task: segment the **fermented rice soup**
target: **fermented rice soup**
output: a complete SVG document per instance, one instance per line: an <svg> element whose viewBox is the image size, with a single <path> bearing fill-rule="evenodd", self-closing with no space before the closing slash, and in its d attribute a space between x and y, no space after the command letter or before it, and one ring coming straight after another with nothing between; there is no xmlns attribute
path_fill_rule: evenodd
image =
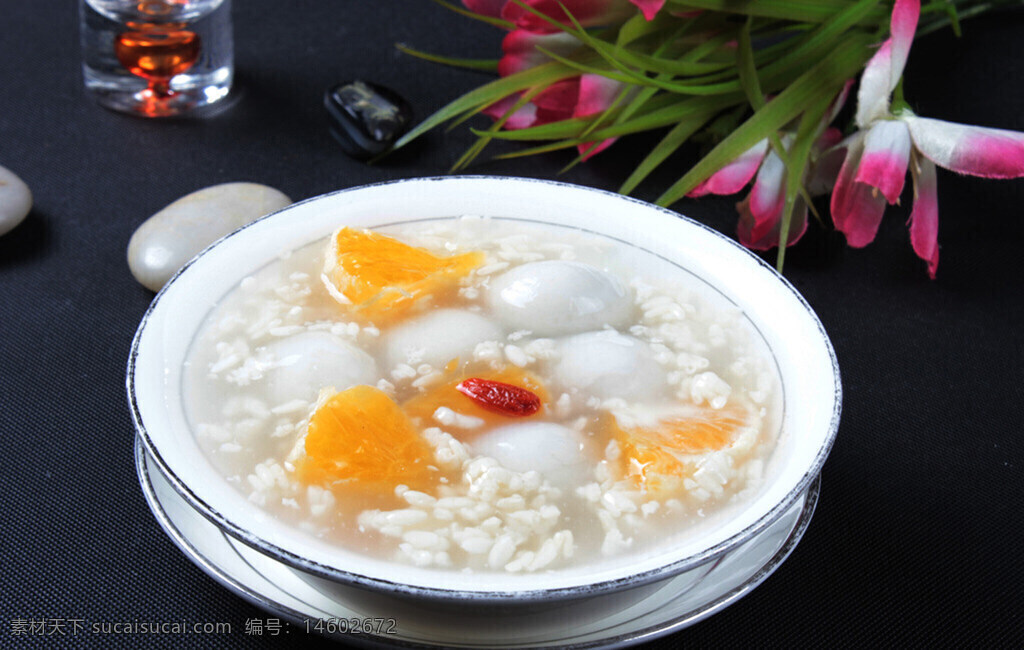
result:
<svg viewBox="0 0 1024 650"><path fill-rule="evenodd" d="M413 565L480 571L529 572L600 560L690 531L754 496L775 443L779 417L778 376L762 341L746 319L688 272L637 247L574 229L513 220L464 217L393 225L369 231L342 228L329 238L289 252L246 279L214 308L191 349L185 379L187 410L200 444L217 470L252 502L314 536L351 549Z"/></svg>

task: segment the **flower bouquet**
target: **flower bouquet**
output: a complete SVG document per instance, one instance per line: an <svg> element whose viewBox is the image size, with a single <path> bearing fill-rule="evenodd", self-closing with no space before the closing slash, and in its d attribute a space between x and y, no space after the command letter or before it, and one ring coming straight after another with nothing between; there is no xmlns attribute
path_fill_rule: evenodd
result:
<svg viewBox="0 0 1024 650"><path fill-rule="evenodd" d="M913 206L909 223L911 245L934 279L939 259L936 165L960 173L993 178L1024 177L1024 133L956 124L916 116L902 96L902 73L915 37L948 25L959 33L961 20L1007 2L972 3L964 0L938 0L922 5L919 0L659 0L463 0L464 7L436 0L450 9L507 31L502 43L503 57L495 61L458 59L400 48L436 62L497 71L500 78L459 97L426 119L395 144L399 147L444 122L461 123L482 112L495 120L488 129L472 129L478 139L453 166L456 171L471 163L493 139L537 143L500 157L524 156L564 149L577 150L570 167L607 149L620 137L652 130L663 131L661 139L618 189L629 194L676 151L697 139L714 142L708 153L661 193L656 202L667 207L686 197L734 194L753 184L738 206L738 240L750 249L767 250L778 247L777 266L781 272L787 246L796 242L806 230L809 214L821 219L813 199L830 194L831 221L852 247L863 247L875 238L885 207L899 201L909 168L913 183ZM841 130L834 123L856 86L851 123Z"/></svg>

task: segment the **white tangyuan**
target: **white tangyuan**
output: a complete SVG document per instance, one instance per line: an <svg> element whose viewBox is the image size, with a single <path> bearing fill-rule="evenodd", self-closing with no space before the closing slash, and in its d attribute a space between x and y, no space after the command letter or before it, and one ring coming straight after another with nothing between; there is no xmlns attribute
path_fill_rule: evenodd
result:
<svg viewBox="0 0 1024 650"><path fill-rule="evenodd" d="M453 309L434 311L406 322L390 330L383 340L384 356L389 369L401 364L407 364L414 367L424 363L440 369L453 358L471 356L476 345L481 342L499 340L505 336L500 327L488 318L471 312Z"/></svg>
<svg viewBox="0 0 1024 650"><path fill-rule="evenodd" d="M660 398L666 387L666 372L656 360L648 344L636 338L610 330L585 333L563 339L558 344L558 361L552 374L559 389L593 396L602 399L618 398L641 401Z"/></svg>
<svg viewBox="0 0 1024 650"><path fill-rule="evenodd" d="M593 266L578 262L551 260L523 264L494 279L488 293L488 302L493 313L511 330L528 330L537 336L556 336L596 329L606 326L625 327L633 318L633 304L627 288L615 277Z"/></svg>
<svg viewBox="0 0 1024 650"><path fill-rule="evenodd" d="M591 478L588 469L594 463L584 452L580 434L569 428L550 422L526 422L497 428L472 441L471 446L474 453L493 458L506 468L518 472L536 471L554 486L563 488L584 483Z"/></svg>
<svg viewBox="0 0 1024 650"><path fill-rule="evenodd" d="M271 343L266 349L272 356L272 369L267 373L265 381L268 398L276 405L294 400L315 401L321 388L332 386L340 391L359 384L375 384L379 377L374 359L365 352L327 332L307 332L288 337Z"/></svg>

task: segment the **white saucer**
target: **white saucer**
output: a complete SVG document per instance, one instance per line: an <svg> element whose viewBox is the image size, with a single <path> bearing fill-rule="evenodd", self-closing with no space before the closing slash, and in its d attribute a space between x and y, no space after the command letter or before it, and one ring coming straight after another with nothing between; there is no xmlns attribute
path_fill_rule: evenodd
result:
<svg viewBox="0 0 1024 650"><path fill-rule="evenodd" d="M246 600L280 618L292 634L317 631L349 643L411 647L535 648L552 646L578 648L614 648L638 644L681 630L729 606L765 580L791 553L808 526L818 498L820 478L816 478L802 497L779 519L754 538L701 570L633 590L634 594L612 593L566 607L555 604L514 621L474 620L464 612L429 610L407 600L331 584L330 593L316 589L316 581L277 561L267 557L227 535L185 502L160 472L136 438L136 466L142 490L157 521L186 556L212 578ZM350 624L363 622L375 629L368 633L343 633Z"/></svg>

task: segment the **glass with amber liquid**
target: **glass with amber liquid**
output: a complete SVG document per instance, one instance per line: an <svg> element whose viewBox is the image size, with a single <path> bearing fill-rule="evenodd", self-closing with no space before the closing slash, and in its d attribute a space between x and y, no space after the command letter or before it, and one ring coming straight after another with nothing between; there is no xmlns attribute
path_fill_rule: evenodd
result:
<svg viewBox="0 0 1024 650"><path fill-rule="evenodd" d="M86 89L105 107L146 117L168 117L209 112L221 105L230 92L233 79L233 47L229 0L80 0L84 81Z"/></svg>

